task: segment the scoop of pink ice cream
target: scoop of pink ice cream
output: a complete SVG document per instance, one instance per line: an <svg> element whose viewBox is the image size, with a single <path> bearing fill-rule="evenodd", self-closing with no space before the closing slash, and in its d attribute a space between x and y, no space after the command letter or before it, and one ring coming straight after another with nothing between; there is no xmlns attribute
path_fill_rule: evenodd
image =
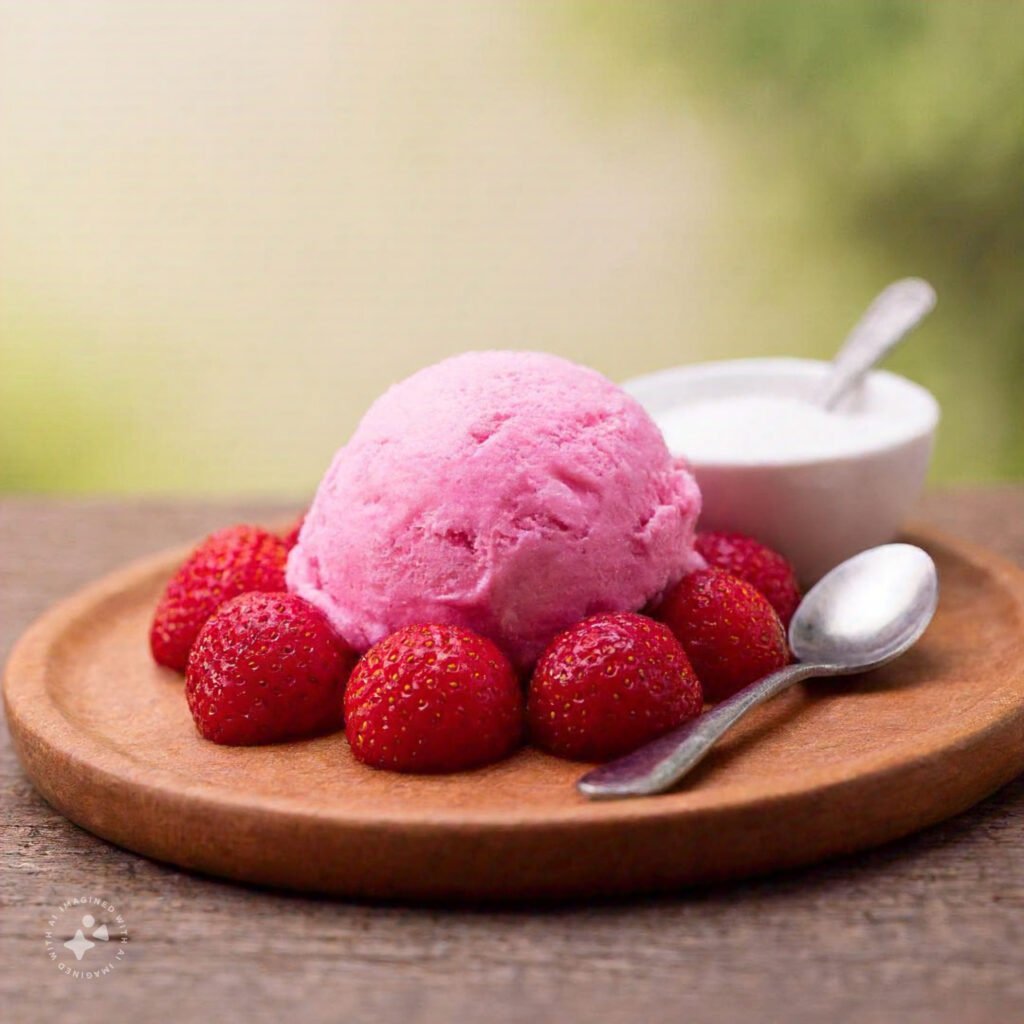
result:
<svg viewBox="0 0 1024 1024"><path fill-rule="evenodd" d="M348 444L340 449L322 482L288 561L288 588L321 608L347 643L361 651L402 626L414 623L448 623L466 626L492 639L520 666L531 664L554 635L591 613L641 609L694 567L703 564L692 548L701 495L691 474L670 456L658 428L636 401L595 371L550 355L527 352L471 352L426 368L388 390L369 409Z"/></svg>

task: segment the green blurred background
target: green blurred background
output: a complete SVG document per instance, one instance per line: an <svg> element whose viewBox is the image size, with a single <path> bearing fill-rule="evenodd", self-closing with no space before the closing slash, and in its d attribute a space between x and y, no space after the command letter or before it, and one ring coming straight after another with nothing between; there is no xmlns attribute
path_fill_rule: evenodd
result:
<svg viewBox="0 0 1024 1024"><path fill-rule="evenodd" d="M1024 3L927 0L756 0L368 3L0 0L0 490L300 494L311 490L330 456L380 389L422 365L469 347L545 348L591 364L617 379L679 362L756 354L830 355L868 300L891 278L921 274L937 286L940 309L889 364L935 390L945 410L934 476L946 482L1024 477L1024 279Z"/></svg>

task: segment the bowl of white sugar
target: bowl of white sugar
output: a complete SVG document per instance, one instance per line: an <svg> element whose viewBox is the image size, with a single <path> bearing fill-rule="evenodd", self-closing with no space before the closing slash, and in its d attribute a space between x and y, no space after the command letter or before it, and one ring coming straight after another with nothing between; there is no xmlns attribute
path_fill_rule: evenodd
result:
<svg viewBox="0 0 1024 1024"><path fill-rule="evenodd" d="M813 360L780 358L724 361L677 367L628 380L623 387L641 402L661 428L671 452L686 459L694 470L704 498L700 529L738 531L755 537L789 557L804 583L811 583L838 563L864 549L892 540L912 511L923 489L939 417L938 403L930 392L905 378L883 370L872 371L833 412L817 401L832 364Z"/></svg>

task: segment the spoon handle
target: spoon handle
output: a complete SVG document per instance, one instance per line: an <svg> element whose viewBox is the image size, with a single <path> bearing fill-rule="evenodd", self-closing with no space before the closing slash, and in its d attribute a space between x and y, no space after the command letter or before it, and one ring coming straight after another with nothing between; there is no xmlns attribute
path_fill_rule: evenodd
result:
<svg viewBox="0 0 1024 1024"><path fill-rule="evenodd" d="M819 398L821 405L826 409L833 409L855 384L934 308L937 296L931 285L919 278L906 278L891 284L878 295L852 330L833 361L831 370Z"/></svg>
<svg viewBox="0 0 1024 1024"><path fill-rule="evenodd" d="M633 752L587 773L577 783L578 790L590 799L606 799L657 794L669 789L698 763L725 732L749 711L798 682L812 676L833 674L829 666L798 663L785 667L738 692L709 711Z"/></svg>

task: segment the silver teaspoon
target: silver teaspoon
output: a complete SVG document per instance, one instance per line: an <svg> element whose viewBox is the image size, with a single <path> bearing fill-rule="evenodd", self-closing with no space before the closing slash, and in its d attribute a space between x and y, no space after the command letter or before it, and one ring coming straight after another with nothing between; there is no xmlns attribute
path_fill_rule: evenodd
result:
<svg viewBox="0 0 1024 1024"><path fill-rule="evenodd" d="M628 755L587 773L576 784L581 793L594 800L658 794L668 790L701 761L723 734L750 710L808 677L838 676L871 670L898 658L920 638L934 615L938 598L937 570L931 558L922 549L906 544L891 544L870 549L840 564L808 592L790 624L789 641L797 662L779 670L735 694L706 713Z"/></svg>
<svg viewBox="0 0 1024 1024"><path fill-rule="evenodd" d="M864 376L870 369L890 352L936 305L936 294L931 285L919 278L906 278L891 284L879 294L849 334L833 361L830 372L818 396L819 403L826 409L833 410L841 400Z"/></svg>

